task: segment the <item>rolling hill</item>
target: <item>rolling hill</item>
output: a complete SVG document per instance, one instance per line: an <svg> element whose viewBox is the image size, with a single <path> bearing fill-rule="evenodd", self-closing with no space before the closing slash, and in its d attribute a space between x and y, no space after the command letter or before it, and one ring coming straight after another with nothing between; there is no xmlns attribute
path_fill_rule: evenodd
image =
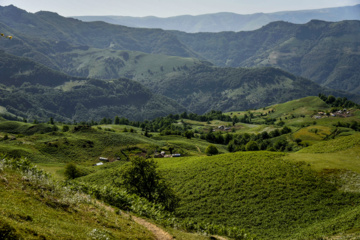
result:
<svg viewBox="0 0 360 240"><path fill-rule="evenodd" d="M98 121L105 117L113 117L120 114L124 117L134 120L138 120L151 119L160 116L164 116L170 113L178 113L186 109L173 101L165 97L154 94L137 82L125 78L109 81L71 77L62 73L57 72L37 63L25 58L21 58L10 54L2 53L0 57L1 79L1 91L0 105L6 108L9 113L31 120L35 119L45 121L51 117L55 118L58 121L89 121L93 120Z"/></svg>
<svg viewBox="0 0 360 240"><path fill-rule="evenodd" d="M0 152L11 158L25 157L43 169L52 173L60 180L65 179L64 168L68 162L73 162L82 175L67 182L76 189L86 189L87 193L114 206L151 218L157 223L175 231L172 227L193 232L231 236L241 228L242 239L252 239L253 234L262 239L304 239L331 238L339 235L351 239L359 236L359 207L360 177L359 152L360 109L348 108L349 113L331 116L329 112L338 111L318 97L307 97L289 102L243 112L230 112L225 114L231 119L220 120L225 116L221 114L207 121L199 116L199 122L193 114L171 115L151 121L145 121L137 125L103 124L95 126L55 124L39 124L0 120ZM163 150L167 153L172 152L181 152L181 157L155 159L159 172L172 187L181 199L179 206L173 214L165 213L162 209L134 196L128 196L123 187L122 173L129 164L129 158L141 156L150 158ZM30 183L14 172L15 167L6 170L2 159L0 163L0 177L13 180L7 182L0 178L0 191L6 193L11 188L9 195L23 207L35 197L37 205L52 215L51 221L58 223L59 227L65 224L59 214L64 206L71 212L74 218L86 215L86 211L72 212L73 208L63 204L65 199L74 199L67 197L61 198L57 191L49 192L43 188L35 188L41 195L26 194ZM46 225L40 230L37 224L41 217L29 210L20 211L7 202L1 202L5 214L0 217L12 234L27 227L35 232L47 236L51 226ZM239 148L233 152L228 146L232 144L241 145L252 141L267 143L267 150ZM205 150L210 143L217 147L220 154L208 157ZM164 134L164 123L170 123L170 127L181 130L181 136L176 133ZM212 135L233 140L215 144L206 135ZM231 122L236 118L240 119L246 115L251 117L251 122ZM100 157L106 157L111 161L95 167ZM156 131L149 131L147 136L142 128L152 129L151 125L157 125ZM26 169L26 165L13 161L17 168ZM81 225L81 235L90 231L85 226ZM220 130L219 126L230 126L232 131ZM190 138L182 133L190 130L194 135ZM177 239L198 239L187 236L181 237L175 234ZM285 141L287 148L274 148ZM121 229L112 229L113 234L121 234ZM28 237L32 232L20 232ZM15 192L20 197L19 202L14 196ZM89 224L96 224L88 217ZM273 135L277 130L282 135ZM209 234L202 239L210 239ZM285 133L284 128L291 129Z"/></svg>

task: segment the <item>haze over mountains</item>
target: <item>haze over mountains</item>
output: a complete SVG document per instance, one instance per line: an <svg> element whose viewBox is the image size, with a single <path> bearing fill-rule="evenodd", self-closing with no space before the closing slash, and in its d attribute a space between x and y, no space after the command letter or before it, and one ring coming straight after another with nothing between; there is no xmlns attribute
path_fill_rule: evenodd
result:
<svg viewBox="0 0 360 240"><path fill-rule="evenodd" d="M10 41L0 41L0 48L7 54L1 54L3 74L1 80L3 95L2 105L17 115L27 117L36 115L45 118L51 115L61 116L73 120L89 120L118 114L133 119L146 119L186 110L201 114L212 109L225 111L234 110L242 110L269 105L311 95L316 95L321 92L360 101L356 94L360 94L360 75L358 69L360 58L360 21L345 21L334 23L315 20L305 24L294 24L281 21L271 23L255 31L243 32L201 33L192 34L183 32L154 29L133 28L99 22L84 22L49 12L29 13L14 6L0 7L0 31L15 37ZM20 95L24 96L33 108L42 110L25 113L26 108L14 100ZM74 96L81 93L84 98L73 98L70 105L60 107L63 96L73 91ZM45 91L53 105L42 106L38 101ZM9 63L25 70L7 68ZM135 99L145 99L140 105ZM120 89L116 85L123 86L133 86ZM251 67L251 69L242 69L237 67ZM26 69L26 65L36 67ZM104 80L89 80L92 78ZM107 96L101 98L101 93ZM121 78L116 81L107 81ZM59 83L56 79L62 79Z"/></svg>
<svg viewBox="0 0 360 240"><path fill-rule="evenodd" d="M239 14L226 12L200 15L195 16L187 15L162 18L152 16L144 17L118 16L74 16L74 18L84 21L103 21L108 23L140 28L160 28L166 30L176 30L190 33L201 32L241 31L248 31L257 29L271 22L278 21L285 21L300 24L306 23L314 19L333 22L345 20L360 20L360 5L353 6L329 8L313 10L291 11L287 11L271 13Z"/></svg>

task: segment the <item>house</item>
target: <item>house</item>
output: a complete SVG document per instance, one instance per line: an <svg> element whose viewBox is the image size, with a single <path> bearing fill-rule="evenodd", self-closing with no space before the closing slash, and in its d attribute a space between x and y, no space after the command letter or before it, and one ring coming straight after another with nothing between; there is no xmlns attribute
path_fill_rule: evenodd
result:
<svg viewBox="0 0 360 240"><path fill-rule="evenodd" d="M109 162L109 159L104 157L99 157L99 160L105 162Z"/></svg>

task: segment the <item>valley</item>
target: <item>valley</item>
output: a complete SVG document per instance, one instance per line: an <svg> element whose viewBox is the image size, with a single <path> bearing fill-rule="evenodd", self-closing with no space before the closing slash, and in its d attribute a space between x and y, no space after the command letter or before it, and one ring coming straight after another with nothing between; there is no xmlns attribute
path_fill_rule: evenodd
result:
<svg viewBox="0 0 360 240"><path fill-rule="evenodd" d="M72 125L57 122L36 124L8 121L3 120L0 124L1 139L0 146L5 158L25 157L60 180L66 178L65 173L67 164L74 163L79 173L73 181L74 186L80 185L82 190L120 208L130 208L138 214L152 218L161 225L198 233L202 228L209 234L235 236L225 226L241 226L249 236L262 239L269 237L273 239L302 239L339 234L351 235L356 233L358 212L360 204L358 195L360 190L358 183L360 171L359 159L360 149L358 120L360 115L359 108L349 108L347 117L326 115L318 119L319 112L329 112L335 109L318 97L308 97L251 111L222 113L213 111L211 115L202 115L187 114L173 115L141 123L129 121L123 118L114 120L111 124L102 122L92 126L86 125ZM171 217L133 206L127 195L113 203L109 195L123 189L121 173L130 163L129 159L139 156L152 157L161 152L180 154L180 157L164 158L154 158L159 172L179 196L180 204ZM207 156L207 147L212 144L218 149L219 155ZM100 166L95 166L99 161L99 157L109 159L109 163L105 162ZM106 185L109 192L100 189ZM256 147L249 148L252 141ZM184 225L184 220L189 221Z"/></svg>

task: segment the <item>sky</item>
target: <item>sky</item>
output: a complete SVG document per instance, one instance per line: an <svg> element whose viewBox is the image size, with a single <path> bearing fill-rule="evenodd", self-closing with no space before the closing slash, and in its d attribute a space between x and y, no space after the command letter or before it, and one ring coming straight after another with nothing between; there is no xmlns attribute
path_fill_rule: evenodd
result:
<svg viewBox="0 0 360 240"><path fill-rule="evenodd" d="M231 12L241 14L249 14L261 12L267 13L281 11L302 10L355 5L360 4L360 0L299 0L295 1L291 0L0 0L0 6L6 6L11 4L17 7L33 13L41 10L55 12L63 16L106 15L131 16L138 17L150 16L165 17L184 15L198 15L210 13L225 12Z"/></svg>

